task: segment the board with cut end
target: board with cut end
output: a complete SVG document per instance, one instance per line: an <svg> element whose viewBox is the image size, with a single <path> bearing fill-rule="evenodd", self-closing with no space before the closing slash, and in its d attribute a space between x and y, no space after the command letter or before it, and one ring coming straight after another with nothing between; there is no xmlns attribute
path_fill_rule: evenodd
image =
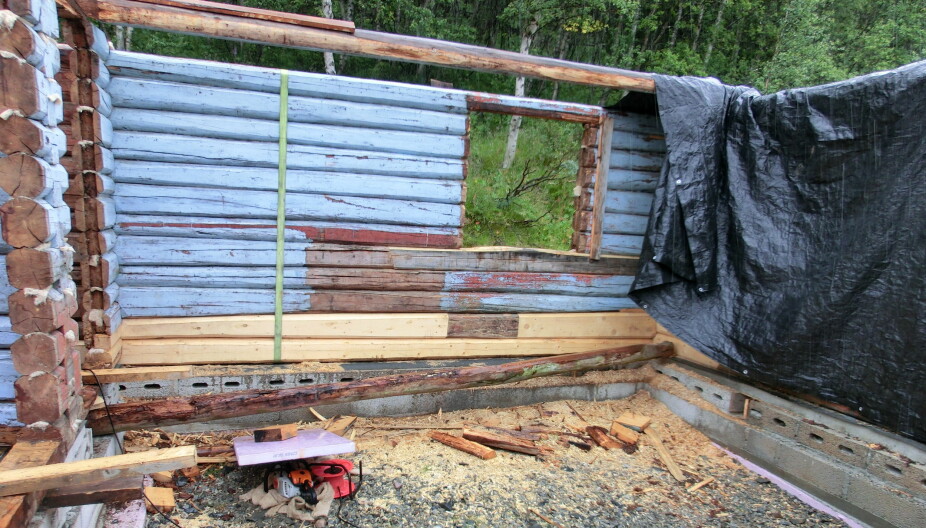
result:
<svg viewBox="0 0 926 528"><path fill-rule="evenodd" d="M478 457L484 460L488 460L496 457L496 452L491 448L476 442L463 438L458 437L439 431L431 431L427 434L431 439L458 450Z"/></svg>
<svg viewBox="0 0 926 528"><path fill-rule="evenodd" d="M153 472L196 466L196 449L193 445L171 448L63 463L4 471L0 471L0 496L4 496L58 488L66 485L91 484L122 476L141 476Z"/></svg>

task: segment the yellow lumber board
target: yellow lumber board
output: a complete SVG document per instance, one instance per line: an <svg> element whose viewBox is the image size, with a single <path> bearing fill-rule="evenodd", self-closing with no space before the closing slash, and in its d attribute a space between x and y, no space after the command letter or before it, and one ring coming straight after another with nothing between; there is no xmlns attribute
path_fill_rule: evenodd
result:
<svg viewBox="0 0 926 528"><path fill-rule="evenodd" d="M721 364L700 352L685 342L668 332L657 332L652 341L655 344L667 341L674 344L677 357L711 369L717 369Z"/></svg>
<svg viewBox="0 0 926 528"><path fill-rule="evenodd" d="M187 378L192 375L192 367L185 365L167 365L167 366L103 369L98 369L91 372L86 370L82 371L82 380L84 384L96 384L97 377L100 383L113 383L156 380L174 380Z"/></svg>
<svg viewBox="0 0 926 528"><path fill-rule="evenodd" d="M412 359L435 359L558 355L619 347L650 342L649 338L636 339L283 339L282 362L320 361L358 361ZM186 338L174 339L124 340L123 363L134 365L167 365L223 363L260 363L273 361L273 339Z"/></svg>
<svg viewBox="0 0 926 528"><path fill-rule="evenodd" d="M91 484L119 477L141 476L155 472L191 467L197 465L195 445L170 448L63 463L4 471L0 472L0 496L4 496L51 489L70 485Z"/></svg>
<svg viewBox="0 0 926 528"><path fill-rule="evenodd" d="M151 502L147 505L149 512L153 513L158 511L166 513L172 511L176 506L175 498L173 489L165 487L146 487L144 490L145 497Z"/></svg>
<svg viewBox="0 0 926 528"><path fill-rule="evenodd" d="M645 313L639 312L597 312L593 313L565 313L519 314L518 338L651 338L656 335L656 321Z"/></svg>
<svg viewBox="0 0 926 528"><path fill-rule="evenodd" d="M445 313L421 314L284 314L283 319L283 335L288 338L336 338L340 337L363 338L445 338L447 334L449 316ZM274 335L274 315L239 315L228 316L149 318L125 319L121 326L122 341L153 338L206 337L261 337Z"/></svg>

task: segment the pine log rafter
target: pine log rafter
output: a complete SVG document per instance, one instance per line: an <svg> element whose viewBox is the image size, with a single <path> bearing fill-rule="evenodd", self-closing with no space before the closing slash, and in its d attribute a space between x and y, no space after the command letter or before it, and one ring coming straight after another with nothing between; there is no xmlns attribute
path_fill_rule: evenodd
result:
<svg viewBox="0 0 926 528"><path fill-rule="evenodd" d="M162 5L134 0L75 0L76 4L90 17L106 23L161 30L185 34L319 51L331 51L345 54L531 77L540 79L643 92L655 92L655 84L651 74L523 54L514 52L432 39L357 29L353 33L243 16L212 11ZM280 13L281 20L287 14Z"/></svg>

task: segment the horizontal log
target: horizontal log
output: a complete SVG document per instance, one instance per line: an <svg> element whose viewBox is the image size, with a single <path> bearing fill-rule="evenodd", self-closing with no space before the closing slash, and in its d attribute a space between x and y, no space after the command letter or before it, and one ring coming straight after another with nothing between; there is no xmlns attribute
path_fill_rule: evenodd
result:
<svg viewBox="0 0 926 528"><path fill-rule="evenodd" d="M118 478L91 485L84 484L76 485L69 485L49 490L42 503L45 508L61 508L91 504L99 504L122 503L130 501L144 499L144 476L139 476Z"/></svg>
<svg viewBox="0 0 926 528"><path fill-rule="evenodd" d="M114 130L114 126L111 120L106 116L86 106L80 106L75 111L76 115L72 116L71 123L80 126L75 126L71 135L75 141L82 142L89 141L97 144L103 147L111 148Z"/></svg>
<svg viewBox="0 0 926 528"><path fill-rule="evenodd" d="M666 150L664 134L649 134L636 131L618 130L613 130L611 147L615 151L634 151L658 153L664 154Z"/></svg>
<svg viewBox="0 0 926 528"><path fill-rule="evenodd" d="M67 187L68 181L67 171L60 165L51 165L42 159L23 153L8 156L0 159L0 187L7 195L30 198L42 198L56 186L63 188Z"/></svg>
<svg viewBox="0 0 926 528"><path fill-rule="evenodd" d="M441 106L436 94L426 92L424 99L435 98L436 110L408 106L417 102L406 96L394 101L376 95L384 91L413 94L421 92L416 86L389 83L374 90L367 81L327 76L303 78L301 73L291 72L286 119L291 123L335 125L458 136L466 134L466 114L448 112L453 107ZM203 79L183 79L184 83L116 76L106 90L118 108L139 109L271 120L279 120L279 71L250 68L233 74L232 80L264 74L269 81L277 80L272 90L255 89L247 84L239 85L232 81L233 87L209 86L214 80L208 77L225 75L227 68L238 68L234 65L190 61L189 67L203 74ZM150 69L142 74L159 77L158 73L168 58L132 55L140 65L150 61ZM354 96L344 101L341 89ZM168 62L166 70L182 67ZM311 85L308 91L298 89L307 82ZM358 88L369 88L366 99ZM321 90L326 84L330 86L330 91ZM270 89L270 83L260 86ZM166 78L175 78L167 73Z"/></svg>
<svg viewBox="0 0 926 528"><path fill-rule="evenodd" d="M512 52L429 39L358 30L352 35L310 28L295 28L291 25L265 21L246 20L220 15L204 17L177 8L148 6L142 3L123 0L97 1L94 6L83 0L82 4L90 15L106 22L161 29L169 31L278 45L300 49L327 50L342 53L431 64L498 73L507 73L544 79L651 92L655 89L654 82L649 75L617 69L520 54Z"/></svg>
<svg viewBox="0 0 926 528"><path fill-rule="evenodd" d="M653 200L653 194L642 192L614 191L610 191L606 193L605 202L605 213L612 213L638 215L645 215L648 219Z"/></svg>
<svg viewBox="0 0 926 528"><path fill-rule="evenodd" d="M515 314L481 314L477 315L437 313L411 314L284 314L283 319L283 333L288 338L426 338L467 337L490 338L506 337L517 338L652 338L655 334L655 321L641 311L601 313ZM122 340L141 339L203 337L227 337L242 338L267 337L273 334L274 318L270 315L158 318L128 318L121 328Z"/></svg>
<svg viewBox="0 0 926 528"><path fill-rule="evenodd" d="M68 43L73 44L76 48L89 49L101 58L105 60L108 56L110 51L108 39L105 33L98 27L93 24L89 21L81 18L72 20L67 23L62 23L62 30L63 40Z"/></svg>
<svg viewBox="0 0 926 528"><path fill-rule="evenodd" d="M622 275L599 275L534 273L389 270L354 268L286 268L284 272L284 288L289 289L337 290L485 292L535 293L597 296L602 297L625 296L634 277ZM118 283L125 286L155 286L273 289L276 273L274 268L197 266L187 267L165 266L131 266L122 268ZM112 275L106 279L96 279L93 284L103 284L116 277Z"/></svg>
<svg viewBox="0 0 926 528"><path fill-rule="evenodd" d="M314 245L306 250L306 262L309 266L330 267L334 266L431 270L528 272L539 273L566 273L620 275L636 275L637 259L627 258L609 258L598 261L589 261L587 256L568 252L514 248L470 248L459 250L441 250L390 248L358 248Z"/></svg>
<svg viewBox="0 0 926 528"><path fill-rule="evenodd" d="M87 370L82 371L82 383L91 385L156 380L160 381L181 379L185 379L193 376L193 366L170 365L168 366L144 367L129 368L95 369L91 372Z"/></svg>
<svg viewBox="0 0 926 528"><path fill-rule="evenodd" d="M656 188L659 176L658 172L637 171L620 169L609 169L608 189L618 191L653 192Z"/></svg>
<svg viewBox="0 0 926 528"><path fill-rule="evenodd" d="M606 234L602 236L602 252L611 255L619 255L631 257L639 256L642 249L643 241L644 236Z"/></svg>
<svg viewBox="0 0 926 528"><path fill-rule="evenodd" d="M481 431L465 428L462 431L463 438L484 445L499 449L527 454L534 456L539 456L552 454L552 448L545 446L537 446L533 441L514 437L511 435L485 431Z"/></svg>
<svg viewBox="0 0 926 528"><path fill-rule="evenodd" d="M613 150L609 160L609 169L618 169L649 172L658 172L660 171L665 158L664 152L647 152L623 150Z"/></svg>
<svg viewBox="0 0 926 528"><path fill-rule="evenodd" d="M645 234L649 218L648 215L613 213L604 213L602 221L602 229L603 233L640 235L641 236Z"/></svg>
<svg viewBox="0 0 926 528"><path fill-rule="evenodd" d="M44 289L70 274L73 261L73 252L68 248L62 249L58 247L44 247L40 249L32 248L23 248L15 249L6 256L6 271L9 284L16 288Z"/></svg>
<svg viewBox="0 0 926 528"><path fill-rule="evenodd" d="M530 312L611 311L637 307L632 301L623 297L599 297L568 295L524 294L485 292L399 292L286 290L283 296L283 308L285 312L432 312L436 311L490 313ZM274 291L269 289L195 288L127 286L120 288L119 301L127 316L132 317L224 315L270 313L274 305Z"/></svg>
<svg viewBox="0 0 926 528"><path fill-rule="evenodd" d="M196 466L196 446L183 446L72 462L0 472L0 495L8 495L56 488L67 485L91 484L110 479L129 476L141 476L160 471Z"/></svg>
<svg viewBox="0 0 926 528"><path fill-rule="evenodd" d="M471 93L466 96L470 112L481 112L500 113L508 115L518 115L528 117L552 119L562 121L595 124L599 122L603 112L602 107L572 103L484 93Z"/></svg>
<svg viewBox="0 0 926 528"><path fill-rule="evenodd" d="M654 345L633 345L628 347L514 362L499 366L482 366L442 370L365 379L356 381L294 388L275 391L264 390L196 396L184 399L136 402L111 406L106 414L91 410L87 425L102 433L112 423L117 430L213 420L222 417L232 417L318 405L322 403L344 403L374 398L435 392L452 389L463 389L517 381L537 377L599 369L617 368L628 364L672 355L671 344Z"/></svg>
<svg viewBox="0 0 926 528"><path fill-rule="evenodd" d="M276 266L276 242L260 240L233 240L225 239L125 236L119 237L117 252L122 266L144 265L165 266L187 265L192 266L222 266L232 263L242 266ZM285 266L302 266L305 262L305 252L312 244L305 242L292 241L285 244L284 261Z"/></svg>
<svg viewBox="0 0 926 528"><path fill-rule="evenodd" d="M71 153L74 159L75 171L69 173L84 172L89 171L100 174L107 175L112 173L115 162L114 152L101 144L95 143L78 143Z"/></svg>
<svg viewBox="0 0 926 528"><path fill-rule="evenodd" d="M219 14L277 22L299 26L349 33L353 33L355 28L353 22L349 21L276 11L245 6L233 5L205 0L141 0L145 3L176 7L212 14Z"/></svg>
<svg viewBox="0 0 926 528"><path fill-rule="evenodd" d="M12 330L12 324L9 315L0 315L0 349L9 349L13 343L21 337L19 333Z"/></svg>
<svg viewBox="0 0 926 528"><path fill-rule="evenodd" d="M430 133L375 129L366 124L361 127L320 124L309 124L289 121L287 128L286 139L288 144L352 149L456 159L464 158L464 141L462 137ZM279 121L248 118L150 110L116 108L112 114L113 126L122 131L145 132L220 139L279 143Z"/></svg>
<svg viewBox="0 0 926 528"><path fill-rule="evenodd" d="M77 394L82 386L79 373L80 356L76 349L68 349L65 354L64 362L49 372L37 371L21 377L15 382L17 413L19 420L27 424L38 422L54 423L69 409L72 397Z"/></svg>
<svg viewBox="0 0 926 528"><path fill-rule="evenodd" d="M332 196L350 196L384 198L422 202L430 202L456 204L462 202L462 187L460 181L346 173L293 170L287 170L287 194L294 193L321 194ZM115 165L113 181L120 183L149 185L233 189L256 191L276 191L278 187L278 168L236 167L213 165L201 165L120 160Z"/></svg>
<svg viewBox="0 0 926 528"><path fill-rule="evenodd" d="M91 80L101 88L106 89L111 79L111 75L107 67L99 55L91 50L78 48L72 51L68 56L69 64L69 70L75 74L76 78Z"/></svg>
<svg viewBox="0 0 926 528"><path fill-rule="evenodd" d="M276 220L279 193L271 191L253 191L245 193L234 189L185 187L165 187L145 185L121 184L115 189L114 200L117 213L180 216L188 212L195 212L198 216L231 217L246 219ZM339 221L424 226L455 227L460 225L462 209L460 205L374 198L287 193L286 200L286 219L303 220Z"/></svg>
<svg viewBox="0 0 926 528"><path fill-rule="evenodd" d="M380 224L367 224L344 222L300 221L287 221L284 236L287 243L307 241L405 247L458 248L462 245L461 229L457 227L450 228L403 226ZM175 238L195 238L238 240L276 241L276 223L264 220L246 220L234 218L180 217L123 214L118 215L118 221L114 228L120 237ZM206 263L224 264L210 260ZM195 245L199 243L183 242Z"/></svg>
<svg viewBox="0 0 926 528"><path fill-rule="evenodd" d="M121 131L114 134L113 151L116 158L145 161L218 165L238 165L252 167L277 167L279 160L277 143L222 140L174 135ZM287 167L296 169L377 174L434 179L463 179L463 163L459 160L347 149L336 149L290 144L287 148Z"/></svg>
<svg viewBox="0 0 926 528"><path fill-rule="evenodd" d="M118 301L121 289L118 284L111 284L105 287L98 286L92 286L82 293L80 301L81 306L85 312L96 309L103 310L107 310Z"/></svg>

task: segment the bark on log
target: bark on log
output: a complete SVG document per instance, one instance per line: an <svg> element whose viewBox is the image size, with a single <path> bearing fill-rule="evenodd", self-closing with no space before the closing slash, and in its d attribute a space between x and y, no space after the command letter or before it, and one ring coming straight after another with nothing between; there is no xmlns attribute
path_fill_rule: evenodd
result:
<svg viewBox="0 0 926 528"><path fill-rule="evenodd" d="M490 448L476 442L472 441L445 433L437 431L431 431L428 436L432 439L453 448L478 457L484 460L492 459L496 457L496 452Z"/></svg>
<svg viewBox="0 0 926 528"><path fill-rule="evenodd" d="M518 381L543 376L607 369L642 361L674 355L673 345L667 342L656 345L635 345L618 348L513 362L497 366L482 366L378 377L351 382L326 384L277 390L256 390L149 401L141 401L109 406L112 425L104 410L92 411L88 416L88 424L98 434L110 434L113 427L118 431L184 423L207 422L213 420L300 408L322 404L343 403L390 396L419 394L492 385Z"/></svg>
<svg viewBox="0 0 926 528"><path fill-rule="evenodd" d="M464 428L461 435L467 440L499 449L521 453L536 456L543 456L552 454L552 449L544 446L538 446L532 441L518 438L505 434L494 433L486 431L478 431Z"/></svg>

